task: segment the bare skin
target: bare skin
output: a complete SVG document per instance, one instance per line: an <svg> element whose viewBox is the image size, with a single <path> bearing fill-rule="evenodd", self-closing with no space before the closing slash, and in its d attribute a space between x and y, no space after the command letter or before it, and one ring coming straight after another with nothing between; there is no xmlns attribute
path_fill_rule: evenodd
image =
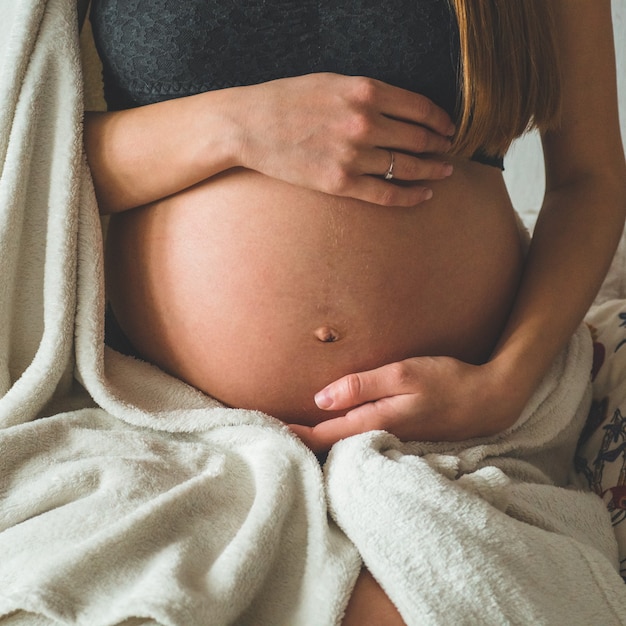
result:
<svg viewBox="0 0 626 626"><path fill-rule="evenodd" d="M150 344L156 330L163 333L173 317L158 314L173 304L180 305L185 299L167 299L179 281L166 273L171 268L157 252L160 244L167 253L185 251L187 237L178 238L167 224L200 228L194 251L208 251L202 235L215 236L215 223L223 230L229 217L239 226L248 224L243 217L269 218L260 209L268 210L270 219L261 238L278 267L285 267L280 258L285 242L273 250L271 233L282 210L284 225L300 223L301 230L335 242L336 260L353 274L361 274L362 265L349 260L349 249L340 254L338 234L345 232L363 208L369 215L357 236L365 243L363 228L376 232L375 209L404 207L410 211L431 198L430 182L449 178L452 166L443 157L431 158L429 154L443 154L449 147L454 127L446 114L424 98L368 79L323 75L313 75L248 87L214 92L113 114L86 114L85 143L101 209L105 212L126 213L110 225L107 258L108 287L117 312L132 338L149 354L152 347L161 352L161 363L172 371L184 363L169 351L178 341ZM307 424L324 415L312 399L317 387L352 369L358 361L348 352L339 369L323 371L305 393L301 385L295 389L301 405L287 397L287 413L293 416L295 407ZM308 316L303 328L316 349L349 345L343 339L346 321L318 315ZM379 610L392 614L396 610L380 587L363 574L355 586L349 614ZM195 288L202 285L204 270L217 273L218 285L226 286L221 262L198 268L197 259L185 263L183 254L181 277L188 290L185 296L198 297ZM293 305L276 327L283 348L293 349ZM131 283L141 297L140 310L151 310L152 319L144 326L123 296ZM380 145L405 151L396 158L394 174L404 185L391 184L376 176L388 168L389 151ZM326 225L319 219L321 203L339 210L341 198L352 207L338 219L327 209ZM184 218L185 209L199 217L213 211L212 219L202 226ZM169 330L197 341L192 322L191 328L175 324ZM264 408L278 414L277 394L264 394ZM387 361L393 354L378 352L370 363L359 361L361 366ZM260 293L251 271L246 272L251 293ZM244 191L244 202L233 205L232 193ZM256 346L267 327L253 329ZM257 271L256 262L248 260L239 268ZM205 390L214 391L214 382L203 377ZM507 232L512 224L504 211L502 224ZM257 385L266 362L255 368ZM210 283L204 285L205 295L215 295ZM292 376L295 369L285 362L280 365ZM370 261L390 250L379 247ZM219 261L237 259L231 250ZM240 395L231 399L232 404L245 404ZM413 218L413 232L419 231L419 218ZM160 288L152 289L161 268ZM298 286L293 279L275 285ZM351 317L360 310L352 304L348 312ZM503 301L493 307L502 315ZM327 355L320 361L333 364ZM326 268L327 279L335 274ZM515 259L509 269L515 274Z"/></svg>
<svg viewBox="0 0 626 626"><path fill-rule="evenodd" d="M343 626L404 626L405 623L394 605L389 600L369 571L363 569L359 576L342 622Z"/></svg>
<svg viewBox="0 0 626 626"><path fill-rule="evenodd" d="M117 318L136 349L149 360L229 406L262 410L289 423L314 425L333 416L314 403L315 392L344 375L412 357L444 355L477 364L487 360L508 315L517 288L523 260L520 232L499 170L464 160L455 160L456 175L435 184L435 196L426 206L382 209L369 203L306 190L247 170L234 170L146 207L114 217L108 230L107 281L110 299Z"/></svg>
<svg viewBox="0 0 626 626"><path fill-rule="evenodd" d="M562 70L562 111L559 127L542 135L546 173L546 194L534 231L520 286L509 318L489 361L477 368L450 358L415 358L366 371L355 372L335 381L318 393L318 406L341 416L310 427L294 425L293 430L314 450L329 449L337 440L374 429L385 429L405 439L454 440L494 434L512 425L553 361L582 320L601 285L622 232L626 208L626 167L618 116L610 1L570 0L554 3L558 27L557 38Z"/></svg>
<svg viewBox="0 0 626 626"><path fill-rule="evenodd" d="M340 376L419 354L444 354L478 363L488 357L513 301L522 265L522 239L499 172L486 166L459 160L455 175L435 186L436 195L428 206L384 211L368 203L334 197L280 183L247 170L234 171L149 206L114 218L109 229L107 256L107 285L116 314L133 342L146 357L195 386L233 406L260 409L283 420L311 426L334 415L314 404L314 393ZM398 612L368 571L364 569L355 585L343 624L404 624Z"/></svg>
<svg viewBox="0 0 626 626"><path fill-rule="evenodd" d="M472 249L470 233L456 233L457 222L448 225L455 239L453 249L469 255L490 249L490 259L509 262L506 278L487 297L494 316L503 315L504 329L499 338L483 334L476 345L456 343L458 359L424 341L426 328L401 319L402 331L413 331L409 354L385 353L378 345L369 364L349 354L338 370L319 371L311 395L325 386L316 404L291 402L306 396L304 387L296 385L296 398L288 398L287 413L301 412L294 429L312 449L326 449L341 437L382 427L405 439L456 439L491 434L512 425L535 387L586 312L604 276L623 227L626 204L626 175L617 114L609 0L569 0L558 3L559 45L563 61L563 113L560 128L543 136L547 174L546 196L516 296L509 293L517 279L519 246L507 200L498 201ZM450 175L446 154L453 128L447 116L413 94L409 96L367 80L320 76L261 85L113 115L87 116L86 145L100 203L106 211L121 211L152 203L129 231L129 243L149 242L137 255L154 269L163 267L163 260L149 253L158 249L157 237L143 237L153 226L164 227L167 219L150 220L168 207L177 215L178 193L231 168L243 167L286 185L382 207L421 207L456 189L463 205L439 204L442 225L446 215L479 217L484 198L459 184L436 185ZM290 311L318 351L346 346L340 317L308 316L298 305ZM415 273L429 245L446 246L447 238L432 236L435 223L422 216L414 219L411 232L425 245L410 256L414 272L394 287L415 283L417 293L433 295L428 277ZM345 620L395 609L371 577L363 573L358 582ZM124 312L120 290L116 309L130 332L148 353L150 332L167 329L169 317L159 313L148 322L148 338L140 339L141 328L131 328L134 312ZM109 253L110 284L115 291L115 262L128 265L134 251L121 244L123 237L114 235ZM335 250L352 277L362 277L363 262L387 259L375 245L357 263ZM166 340L153 356L185 377L180 360ZM398 151L397 174L408 185L391 185L380 178L389 165L389 148ZM476 298L486 283L459 276L454 290ZM324 231L319 222L306 234L353 233L344 215L336 229ZM291 326L278 319L282 348L294 345ZM515 251L502 256L496 250L502 234ZM252 361L239 363L262 375L266 362ZM147 282L147 310L160 311ZM358 322L358 307L347 308L349 325ZM369 221L375 242L383 222ZM496 344L484 365L470 363L489 351ZM462 162L455 162L455 176L469 171ZM181 333L197 337L193 323ZM443 356L410 356L430 350ZM440 252L435 258L444 264L451 257ZM207 377L207 390L215 389L215 378ZM430 331L438 329L437 319L430 318ZM438 305L447 299L440 286ZM396 269L405 271L398 254ZM199 213L202 201L189 207ZM328 269L322 280L335 275ZM481 174L471 184L481 185ZM261 194L247 199L263 201ZM213 232L206 223L203 233ZM512 304L510 316L503 311Z"/></svg>

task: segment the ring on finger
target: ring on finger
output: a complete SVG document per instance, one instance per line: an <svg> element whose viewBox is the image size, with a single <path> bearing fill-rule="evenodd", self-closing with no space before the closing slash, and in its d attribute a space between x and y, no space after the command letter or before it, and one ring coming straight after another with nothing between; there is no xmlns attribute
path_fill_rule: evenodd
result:
<svg viewBox="0 0 626 626"><path fill-rule="evenodd" d="M390 162L387 170L385 174L384 175L384 179L387 180L391 180L395 177L393 172L395 163L395 155L393 151L389 150L388 150L390 157Z"/></svg>

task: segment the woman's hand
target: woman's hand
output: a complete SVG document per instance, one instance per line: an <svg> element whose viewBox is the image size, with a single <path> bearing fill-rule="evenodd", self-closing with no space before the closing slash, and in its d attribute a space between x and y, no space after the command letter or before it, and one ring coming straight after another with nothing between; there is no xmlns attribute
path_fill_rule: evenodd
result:
<svg viewBox="0 0 626 626"><path fill-rule="evenodd" d="M334 195L350 197L385 206L413 206L429 198L432 192L424 181L446 178L453 170L443 157L450 147L454 127L447 113L423 96L368 78L319 73L276 80L261 84L216 90L127 110L85 114L85 145L101 210L105 213L122 211L147 204L181 191L231 168L244 167L296 185ZM393 179L383 179L391 164L393 152Z"/></svg>
<svg viewBox="0 0 626 626"><path fill-rule="evenodd" d="M233 113L242 131L238 141L241 151L238 161L245 167L293 184L334 195L352 197L376 204L392 206L412 206L431 197L432 192L424 181L442 179L452 174L452 166L443 159L451 144L450 138L455 129L447 113L423 96L372 79L322 73L282 79L243 88ZM383 178L391 163L393 153L393 180L404 184L395 184Z"/></svg>
<svg viewBox="0 0 626 626"><path fill-rule="evenodd" d="M370 371L348 375L332 383L316 395L316 403L321 408L334 411L347 410L344 416L330 419L312 427L294 424L288 426L314 452L326 451L340 439L373 430L386 430L404 441L457 441L495 434L512 425L520 415L526 400L515 388L503 395L503 376L492 363L481 365L471 365L449 357L418 357L386 365Z"/></svg>

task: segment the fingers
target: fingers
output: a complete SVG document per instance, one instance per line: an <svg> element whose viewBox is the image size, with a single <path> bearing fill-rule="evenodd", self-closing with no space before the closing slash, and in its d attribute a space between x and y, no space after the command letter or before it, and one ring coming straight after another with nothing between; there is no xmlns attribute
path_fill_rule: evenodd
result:
<svg viewBox="0 0 626 626"><path fill-rule="evenodd" d="M455 134L456 128L449 116L444 110L422 95L398 88L392 86L393 94L384 94L385 111L388 116L396 119L409 121L429 129L443 137L450 138Z"/></svg>
<svg viewBox="0 0 626 626"><path fill-rule="evenodd" d="M377 80L364 77L352 77L351 81L352 97L366 105L375 104L388 117L406 121L428 128L443 137L452 137L456 129L449 115L440 107L424 96Z"/></svg>
<svg viewBox="0 0 626 626"><path fill-rule="evenodd" d="M451 163L433 158L422 158L389 149L376 149L371 154L365 174L384 176L391 164L391 154L393 154L393 167L391 180L412 182L413 181L440 180L449 177L453 172L453 167Z"/></svg>
<svg viewBox="0 0 626 626"><path fill-rule="evenodd" d="M327 410L343 410L358 406L365 403L406 393L416 393L419 382L416 377L410 361L402 361L389 364L376 369L347 375L328 385L315 395L315 402L319 408Z"/></svg>
<svg viewBox="0 0 626 626"><path fill-rule="evenodd" d="M304 76L282 79L250 87L259 93L250 101L262 103L247 110L242 126L244 139L239 162L245 167L297 186L321 191L330 195L353 198L382 206L412 207L429 199L434 194L427 181L444 179L452 173L452 167L443 157L451 148L449 136L454 130L448 114L425 97L369 78L324 74L311 74ZM390 151L394 154L393 178L385 180L384 175L389 171Z"/></svg>
<svg viewBox="0 0 626 626"><path fill-rule="evenodd" d="M425 97L375 80L359 77L351 77L347 97L350 102L348 109L351 113L344 117L337 136L343 137L353 146L352 155L358 154L362 174L384 174L386 169L377 169L377 162L388 160L389 154L381 155L381 151L392 150L401 162L395 177L404 180L422 180L442 178L450 174L450 166L432 156L447 154L452 147L451 137L454 127L447 113Z"/></svg>
<svg viewBox="0 0 626 626"><path fill-rule="evenodd" d="M329 450L334 444L343 439L360 434L376 430L384 430L392 432L398 436L403 436L401 425L394 426L395 421L399 421L397 417L406 414L410 415L412 398L408 395L402 395L391 398L384 398L375 402L367 403L352 410L343 416L329 419L311 427L297 424L290 424L289 428L302 440L305 445L315 452L323 452Z"/></svg>
<svg viewBox="0 0 626 626"><path fill-rule="evenodd" d="M327 187L325 191L330 194L356 198L367 202L384 206L409 207L415 206L431 198L434 194L428 181L441 180L451 176L454 168L451 163L432 158L422 158L384 149L376 148L367 152L362 158L355 173L345 172L336 178L335 185ZM393 169L391 165L391 155L393 155ZM385 176L391 170L391 176Z"/></svg>
<svg viewBox="0 0 626 626"><path fill-rule="evenodd" d="M295 424L290 424L289 427L302 441L309 448L316 453L328 451L334 444L341 440L374 429L370 428L365 428L363 424L356 420L345 416L328 420L312 427Z"/></svg>
<svg viewBox="0 0 626 626"><path fill-rule="evenodd" d="M411 154L445 154L450 151L452 143L450 138L426 127L413 123L389 117L383 114L377 122L372 139L381 147L397 150Z"/></svg>
<svg viewBox="0 0 626 626"><path fill-rule="evenodd" d="M335 183L326 187L324 191L333 195L350 197L383 206L408 207L415 206L431 198L433 193L428 181L445 179L454 173L452 164L435 159L424 159L393 151L393 164L392 177L385 179L385 174L389 171L391 160L390 151L385 149L373 149L363 158L356 173L344 172L335 178Z"/></svg>
<svg viewBox="0 0 626 626"><path fill-rule="evenodd" d="M452 164L435 159L424 159L385 149L372 149L360 161L357 172L353 173L347 171L336 177L335 184L324 189L327 193L354 198L382 206L410 207L415 206L431 198L433 193L428 181L445 179L454 173ZM393 154L393 166L391 178L385 177L391 166L391 154Z"/></svg>
<svg viewBox="0 0 626 626"><path fill-rule="evenodd" d="M412 207L430 199L433 193L430 187L420 184L413 184L409 186L402 186L371 176L364 175L353 178L350 185L337 190L336 194L350 197L381 206L394 207Z"/></svg>
<svg viewBox="0 0 626 626"><path fill-rule="evenodd" d="M450 357L415 357L383 366L369 371L347 375L330 384L316 395L315 402L322 409L344 412L343 417L333 417L312 427L296 425L289 427L314 451L326 451L339 440L369 431L380 430L391 433L403 441L456 441L492 435L512 425L519 413L506 408L504 421L489 389L499 389L499 377L494 377L493 370L483 365L471 365Z"/></svg>
<svg viewBox="0 0 626 626"><path fill-rule="evenodd" d="M356 425L352 423L352 430L350 424L346 422L346 418L335 418L322 423L313 427L304 426L296 424L290 424L289 427L302 441L306 446L316 453L328 451L334 444L340 440L359 433L353 431Z"/></svg>

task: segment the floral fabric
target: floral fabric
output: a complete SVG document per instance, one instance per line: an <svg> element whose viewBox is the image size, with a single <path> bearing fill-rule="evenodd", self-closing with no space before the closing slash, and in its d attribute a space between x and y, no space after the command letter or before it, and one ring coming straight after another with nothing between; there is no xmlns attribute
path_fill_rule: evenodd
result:
<svg viewBox="0 0 626 626"><path fill-rule="evenodd" d="M603 499L610 513L619 545L620 573L626 582L626 300L611 300L591 309L586 319L593 336L594 354L592 372L593 400L586 424L581 434L576 459L576 467L579 474L592 490Z"/></svg>

